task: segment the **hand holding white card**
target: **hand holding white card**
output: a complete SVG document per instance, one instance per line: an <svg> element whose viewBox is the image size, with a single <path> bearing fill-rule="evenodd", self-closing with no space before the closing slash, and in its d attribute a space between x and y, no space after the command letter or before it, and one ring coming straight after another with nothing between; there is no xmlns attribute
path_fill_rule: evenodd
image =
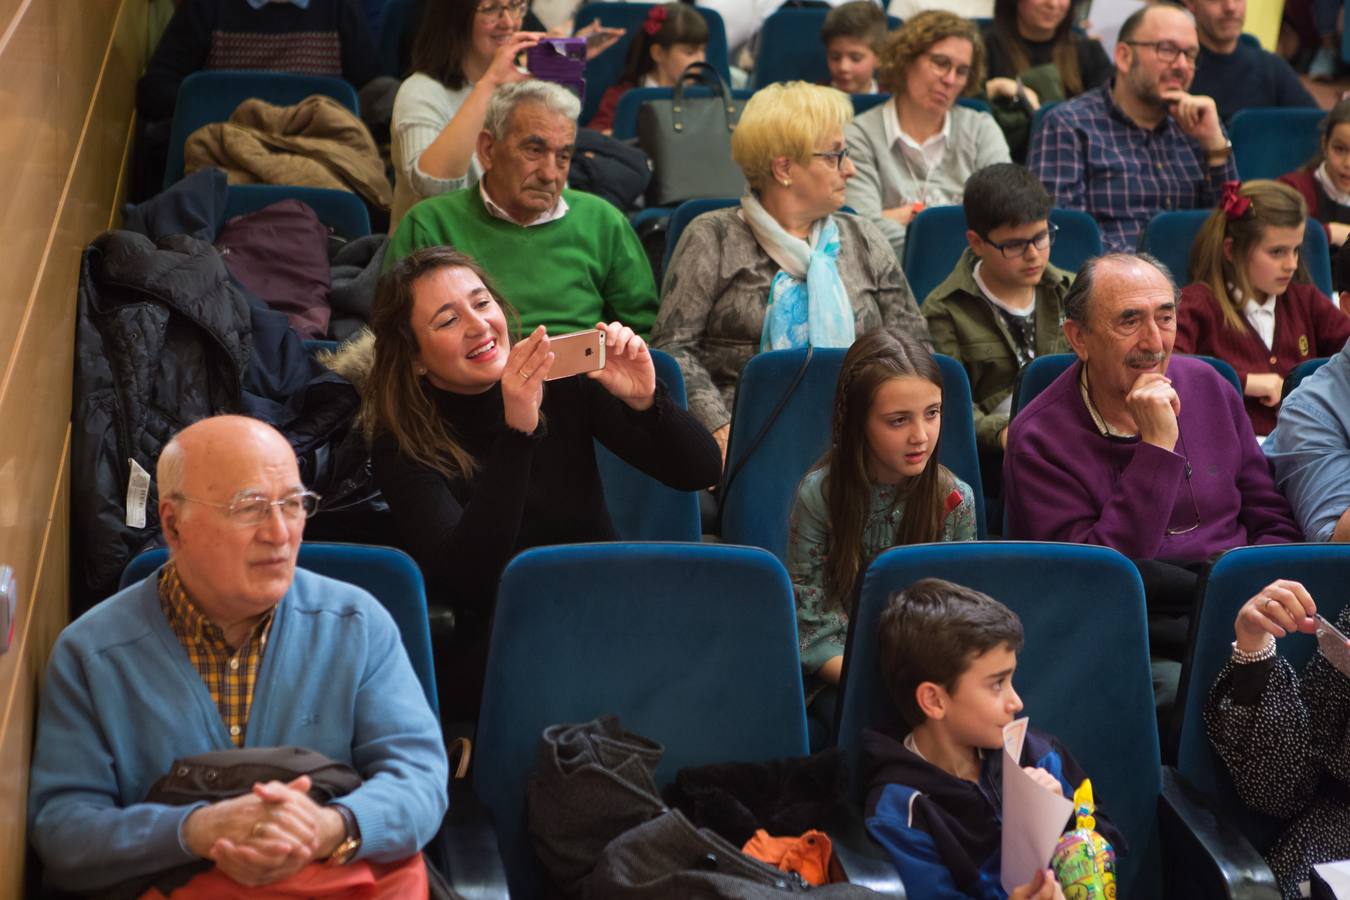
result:
<svg viewBox="0 0 1350 900"><path fill-rule="evenodd" d="M1046 868L1073 809L1073 800L1048 790L1022 769L1019 761L1029 719L1023 717L1004 727L1004 752L1002 782L1002 837L1001 884L1008 893L1033 879L1038 871Z"/></svg>

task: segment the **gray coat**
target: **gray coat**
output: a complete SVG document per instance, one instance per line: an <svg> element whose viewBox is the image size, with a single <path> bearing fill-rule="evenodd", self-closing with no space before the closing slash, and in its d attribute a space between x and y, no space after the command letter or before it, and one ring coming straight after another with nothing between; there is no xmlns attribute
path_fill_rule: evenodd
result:
<svg viewBox="0 0 1350 900"><path fill-rule="evenodd" d="M706 213L693 220L685 230L675 250L664 280L661 305L651 336L651 346L669 353L678 361L686 381L690 411L711 431L730 423L736 381L745 363L759 351L769 288L780 267L764 252L741 217L739 206ZM882 234L864 218L838 212L834 216L840 232L839 274L853 306L857 335L883 327L912 335L928 344L928 329L895 257Z"/></svg>
<svg viewBox="0 0 1350 900"><path fill-rule="evenodd" d="M928 179L925 192L923 172L917 167L907 168L897 149L887 144L884 117L892 101L888 101L858 116L846 129L847 148L857 173L846 184L846 202L854 210L877 225L889 241L898 260L903 260L906 227L881 215L883 210L918 200L922 191L929 207L961 204L966 180L975 172L991 164L1011 161L1009 149L1002 132L991 115L957 105L950 109L951 131L946 154Z"/></svg>

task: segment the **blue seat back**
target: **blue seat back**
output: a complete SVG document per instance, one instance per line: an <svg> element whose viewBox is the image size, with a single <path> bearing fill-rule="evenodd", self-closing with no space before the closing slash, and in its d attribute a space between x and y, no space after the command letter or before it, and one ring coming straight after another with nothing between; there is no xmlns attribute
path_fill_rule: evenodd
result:
<svg viewBox="0 0 1350 900"><path fill-rule="evenodd" d="M336 234L349 240L369 235L371 231L369 212L360 197L349 191L298 186L274 185L234 185L229 187L226 209L226 218L254 212L279 201L289 199L300 200L314 210L321 222Z"/></svg>
<svg viewBox="0 0 1350 900"><path fill-rule="evenodd" d="M1045 354L1035 358L1022 369L1017 378L1011 409L1012 416L1028 404L1076 361L1077 357L1074 353Z"/></svg>
<svg viewBox="0 0 1350 900"><path fill-rule="evenodd" d="M1239 396L1243 395L1241 380L1232 365L1223 359L1206 355L1196 354L1194 358L1207 362L1236 390Z"/></svg>
<svg viewBox="0 0 1350 900"><path fill-rule="evenodd" d="M790 581L780 562L760 549L711 544L615 544L540 547L518 555L504 571L496 604L474 763L474 786L493 818L513 898L539 897L543 880L526 827L526 782L535 765L541 731L553 723L584 722L607 713L619 714L623 727L661 742L666 750L656 776L663 785L682 767L730 760L760 761L806 754L807 730L797 649L795 608Z"/></svg>
<svg viewBox="0 0 1350 900"><path fill-rule="evenodd" d="M1281 578L1300 581L1309 591L1322 614L1334 622L1345 602L1346 573L1350 570L1350 544L1295 544L1237 548L1222 555L1212 568L1205 583L1203 602L1197 619L1192 625L1191 661L1180 687L1180 722L1177 767L1181 774L1210 798L1221 815L1237 824L1254 846L1263 847L1281 831L1277 822L1246 808L1238 798L1226 768L1212 748L1205 733L1203 714L1208 695L1223 664L1230 658L1236 615L1241 606L1268 584ZM1278 641L1278 651L1296 670L1300 672L1317 648L1314 636L1292 635Z"/></svg>
<svg viewBox="0 0 1350 900"><path fill-rule="evenodd" d="M1276 178L1302 166L1318 153L1320 144L1319 125L1327 114L1320 108L1298 108L1294 107L1262 108L1254 107L1239 110L1229 122L1227 127L1239 175L1243 180Z"/></svg>
<svg viewBox="0 0 1350 900"><path fill-rule="evenodd" d="M1032 119L1032 125L1029 137L1033 138L1039 130L1048 111L1063 101L1048 101L1043 103L1034 111Z"/></svg>
<svg viewBox="0 0 1350 900"><path fill-rule="evenodd" d="M1298 364L1284 381L1283 390L1283 396L1286 397L1299 386L1301 382L1319 369L1329 361L1329 357L1320 357L1306 360Z"/></svg>
<svg viewBox="0 0 1350 900"><path fill-rule="evenodd" d="M1185 285L1190 281L1189 264L1191 248L1203 222L1209 214L1210 210L1184 210L1159 213L1150 220L1142 237L1141 250L1150 253L1166 265L1177 285ZM1332 296L1332 279L1330 254L1325 231L1317 221L1311 219L1306 227L1302 249L1302 257L1314 284L1328 297Z"/></svg>
<svg viewBox="0 0 1350 900"><path fill-rule="evenodd" d="M739 198L714 198L685 201L678 206L671 215L667 228L667 234L662 269L663 273L668 272L672 255L684 230L693 219L704 213L740 204Z"/></svg>
<svg viewBox="0 0 1350 900"><path fill-rule="evenodd" d="M904 252L903 269L917 302L922 303L935 288L950 275L961 255L968 245L966 237L967 225L963 208L957 205L928 208L919 213L908 227ZM1079 210L1052 209L1049 220L1058 226L1055 242L1051 248L1050 261L1055 265L1070 272L1076 272L1083 262L1104 252L1100 231L1093 217Z"/></svg>
<svg viewBox="0 0 1350 900"><path fill-rule="evenodd" d="M439 716L439 710L431 644L425 588L420 569L408 555L395 548L337 543L310 542L301 544L298 567L354 585L367 591L388 611L398 627L403 644L432 710ZM168 560L168 552L163 549L153 549L134 557L123 571L119 587L123 588L148 576Z"/></svg>
<svg viewBox="0 0 1350 900"><path fill-rule="evenodd" d="M836 385L846 348L818 348L807 363L805 350L785 350L757 354L747 363L738 382L726 467L736 473L721 500L723 507L721 537L728 542L763 547L785 560L789 517L801 479L828 447ZM974 491L979 536L985 536L983 500L968 378L959 363L947 356L936 354L944 381L943 411L939 460ZM747 456L751 443L805 364L805 371L791 396L757 447Z"/></svg>
<svg viewBox="0 0 1350 900"><path fill-rule="evenodd" d="M961 96L956 100L956 104L973 110L987 114L992 114L992 108L988 102L981 97L969 96Z"/></svg>
<svg viewBox="0 0 1350 900"><path fill-rule="evenodd" d="M623 28L627 34L615 44L587 63L585 69L586 89L580 121L583 125L593 117L605 92L621 80L632 39L647 17L652 4L632 2L591 2L577 10L574 21L578 29L596 20L606 27ZM715 68L727 86L731 85L729 56L724 21L716 11L701 6L695 8L707 21L709 36L706 52L706 61Z"/></svg>
<svg viewBox="0 0 1350 900"><path fill-rule="evenodd" d="M616 107L610 135L617 140L631 140L637 137L639 109L646 102L656 100L670 100L673 95L673 88L633 88L622 94ZM712 97L712 89L704 85L694 84L686 87L685 97ZM733 99L743 101L748 100L752 95L752 91L741 89L731 89Z"/></svg>
<svg viewBox="0 0 1350 900"><path fill-rule="evenodd" d="M238 105L247 99L258 98L275 105L293 105L312 95L318 94L331 97L359 116L359 106L355 89L341 78L269 71L203 70L188 75L180 85L171 128L164 181L165 189L183 177L184 171L184 148L187 138L200 127L211 123L227 121Z"/></svg>
<svg viewBox="0 0 1350 900"><path fill-rule="evenodd" d="M855 117L875 107L880 105L889 99L891 95L888 93L876 93L872 94L857 94L849 95L853 105Z"/></svg>
<svg viewBox="0 0 1350 900"><path fill-rule="evenodd" d="M813 84L828 84L830 79L825 46L821 39L821 30L829 10L822 8L782 8L768 17L761 26L755 68L752 74L752 84L756 90L770 83L800 80ZM897 17L888 16L888 27L893 30L902 24Z"/></svg>
<svg viewBox="0 0 1350 900"><path fill-rule="evenodd" d="M680 491L669 487L625 462L597 441L596 456L604 489L605 502L619 537L628 541L678 541L699 542L702 533L699 496L697 492ZM685 383L677 361L660 350L650 350L657 376L664 384L674 402L687 408Z"/></svg>
<svg viewBox="0 0 1350 900"><path fill-rule="evenodd" d="M866 572L856 613L851 621L841 706L839 743L859 797L866 788L861 781L861 730L899 721L881 676L877 635L880 617L892 593L924 577L941 578L985 592L1011 608L1022 620L1026 640L1013 681L1032 725L1057 736L1091 776L1096 797L1130 843L1130 853L1120 861L1121 897L1162 897L1156 809L1161 788L1160 760L1147 643L1146 614L1142 582L1133 564L1111 549L1091 546L1021 542L980 542L919 545L892 549L878 556Z"/></svg>
<svg viewBox="0 0 1350 900"><path fill-rule="evenodd" d="M408 73L402 71L402 48L409 43L417 24L417 0L385 0L385 4L381 12L377 39L380 68L382 74L401 79Z"/></svg>

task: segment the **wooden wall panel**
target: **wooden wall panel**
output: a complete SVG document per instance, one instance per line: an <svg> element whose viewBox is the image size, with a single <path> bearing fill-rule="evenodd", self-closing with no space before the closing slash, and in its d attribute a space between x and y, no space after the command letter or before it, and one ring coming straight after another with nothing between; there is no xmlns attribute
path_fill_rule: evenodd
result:
<svg viewBox="0 0 1350 900"><path fill-rule="evenodd" d="M0 254L0 562L16 568L20 599L15 644L0 660L0 757L9 762L0 779L0 897L19 897L25 839L26 778L38 681L54 638L65 623L68 602L70 410L74 313L80 253L90 239L114 223L131 141L135 81L144 64L147 3L137 0L0 0L0 234L7 236Z"/></svg>
<svg viewBox="0 0 1350 900"><path fill-rule="evenodd" d="M19 21L10 24L9 39L0 50L0 108L5 124L0 133L0 198L0 234L4 234L9 264L0 268L0 322L14 322L28 303L41 265L46 261L46 250L80 137L84 127L122 3L117 0L38 0L18 9ZM11 360L16 336L9 328L0 329L0 360ZM143 9L142 2L126 3L129 12ZM136 40L143 40L143 27L135 32ZM94 163L111 167L111 160Z"/></svg>

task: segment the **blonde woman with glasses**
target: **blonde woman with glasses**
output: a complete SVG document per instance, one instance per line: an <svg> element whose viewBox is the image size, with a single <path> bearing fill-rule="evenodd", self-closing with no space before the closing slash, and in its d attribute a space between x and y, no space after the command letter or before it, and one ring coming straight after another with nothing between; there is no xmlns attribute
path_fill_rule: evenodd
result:
<svg viewBox="0 0 1350 900"><path fill-rule="evenodd" d="M652 345L671 354L679 362L687 385L690 411L713 433L725 455L737 378L749 358L761 351L805 347L847 347L858 334L881 328L905 332L927 347L928 333L905 278L883 235L866 219L840 211L854 167L844 136L853 109L847 96L834 88L797 82L765 86L748 101L732 137L731 153L750 187L736 206L705 213L689 223L676 246L664 279L661 307L652 332Z"/></svg>
<svg viewBox="0 0 1350 900"><path fill-rule="evenodd" d="M971 21L945 11L927 11L916 16L890 35L882 51L879 85L893 96L890 100L860 115L847 129L847 143L857 171L846 192L847 204L874 222L887 237L898 260L902 259L907 226L925 207L960 204L966 180L972 173L991 164L1010 161L1009 147L995 120L986 113L955 105L960 96L977 93L984 80L985 50L978 28Z"/></svg>

